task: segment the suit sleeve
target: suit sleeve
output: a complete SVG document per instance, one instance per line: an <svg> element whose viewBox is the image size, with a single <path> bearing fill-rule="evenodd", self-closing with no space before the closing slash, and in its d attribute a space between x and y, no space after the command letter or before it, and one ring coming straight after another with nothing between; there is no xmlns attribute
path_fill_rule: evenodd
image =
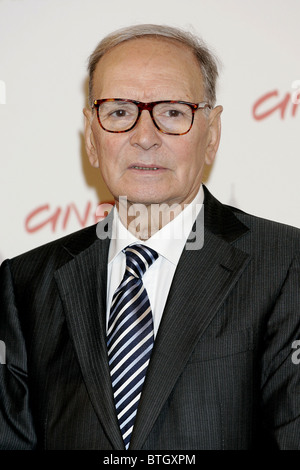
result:
<svg viewBox="0 0 300 470"><path fill-rule="evenodd" d="M28 385L27 358L25 340L22 331L17 302L15 296L13 281L8 260L0 266L0 337L2 349L0 371L0 450L26 450L34 449L36 445L36 439L30 407L30 401Z"/></svg>
<svg viewBox="0 0 300 470"><path fill-rule="evenodd" d="M262 402L266 431L277 448L283 450L300 450L300 364L295 359L295 350L293 346L300 338L300 258L298 254L291 264L290 268L268 321L264 343L264 352L262 364Z"/></svg>

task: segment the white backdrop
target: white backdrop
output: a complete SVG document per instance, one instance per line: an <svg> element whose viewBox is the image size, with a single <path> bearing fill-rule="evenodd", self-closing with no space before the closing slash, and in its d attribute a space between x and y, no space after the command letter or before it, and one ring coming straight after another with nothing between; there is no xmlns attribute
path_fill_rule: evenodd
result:
<svg viewBox="0 0 300 470"><path fill-rule="evenodd" d="M222 62L218 93L218 103L224 105L222 139L216 161L206 183L217 198L253 214L300 227L300 205L299 184L300 162L300 114L297 97L300 86L300 31L299 27L300 9L299 0L191 0L152 0L148 2L137 0L0 0L0 155L1 161L0 184L1 223L0 230L0 261L95 222L95 213L98 203L112 199L100 179L98 171L89 167L82 140L83 122L82 108L85 104L87 58L101 38L112 30L132 24L150 22L184 27L200 34L211 46Z"/></svg>

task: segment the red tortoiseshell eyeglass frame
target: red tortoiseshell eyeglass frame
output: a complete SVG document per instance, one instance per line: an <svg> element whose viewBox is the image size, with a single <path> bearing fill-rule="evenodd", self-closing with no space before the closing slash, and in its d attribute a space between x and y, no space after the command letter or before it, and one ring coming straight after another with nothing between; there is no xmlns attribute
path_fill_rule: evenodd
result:
<svg viewBox="0 0 300 470"><path fill-rule="evenodd" d="M182 101L170 100L163 100L146 103L138 101L128 99L116 98L109 98L107 99L99 99L93 101L92 109L96 109L97 113L98 122L102 129L108 132L115 133L122 133L127 132L133 129L137 123L143 110L149 111L150 115L155 126L159 131L165 134L172 135L184 135L188 133L191 129L194 121L194 116L195 112L199 109L203 109L207 108L211 109L211 106L206 102L194 103ZM192 118L190 126L188 130L182 133L175 133L169 132L162 130L156 122L153 115L153 110L154 106L162 103L179 104L183 104L187 105L191 108L192 114ZM107 102L112 102L117 101L127 102L135 104L138 108L138 113L137 117L135 121L131 127L127 129L119 131L115 131L106 129L102 124L99 115L99 108L102 103Z"/></svg>

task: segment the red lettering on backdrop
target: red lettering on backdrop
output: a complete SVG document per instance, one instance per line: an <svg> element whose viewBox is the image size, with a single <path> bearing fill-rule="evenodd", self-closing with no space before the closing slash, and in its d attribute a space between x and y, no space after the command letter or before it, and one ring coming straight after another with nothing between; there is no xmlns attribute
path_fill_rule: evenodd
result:
<svg viewBox="0 0 300 470"><path fill-rule="evenodd" d="M295 96L293 96L288 92L284 95L280 97L278 89L273 91L266 93L255 102L252 109L252 113L255 120L262 120L277 112L279 113L281 119L285 118L287 114L290 103L291 105L291 116L295 117L298 104L298 97L300 94L297 95L297 100L295 100Z"/></svg>
<svg viewBox="0 0 300 470"><path fill-rule="evenodd" d="M103 203L97 206L93 212L92 202L87 202L84 210L81 215L75 203L68 204L65 208L59 207L52 209L49 204L45 204L38 207L30 212L25 219L25 230L29 233L34 233L42 229L47 226L50 226L53 233L59 228L66 230L68 227L72 213L73 215L74 213L79 224L79 228L83 228L90 224L95 224L105 217L113 206L113 203Z"/></svg>
<svg viewBox="0 0 300 470"><path fill-rule="evenodd" d="M70 214L72 209L75 213L78 221L79 221L80 227L84 228L87 224L88 222L88 218L90 214L91 207L91 203L89 201L86 206L86 209L83 218L81 218L78 210L75 204L73 203L67 206L67 209L63 220L62 227L64 229L66 229Z"/></svg>
<svg viewBox="0 0 300 470"><path fill-rule="evenodd" d="M294 117L296 115L296 111L299 107L299 99L300 95L299 93L296 97L296 99L293 103L292 110L292 116Z"/></svg>
<svg viewBox="0 0 300 470"><path fill-rule="evenodd" d="M283 119L286 111L287 105L290 100L291 95L288 92L283 99L282 99L270 108L263 112L259 113L259 108L264 104L269 103L270 99L274 97L278 97L279 94L277 90L275 90L264 95L255 102L253 108L253 115L254 119L259 120L264 119L272 114L278 110L280 114L281 119ZM271 103L275 102L271 99Z"/></svg>
<svg viewBox="0 0 300 470"><path fill-rule="evenodd" d="M48 216L50 207L48 203L45 205L41 206L34 210L26 217L25 222L25 228L28 233L33 233L43 228L44 227L48 224L50 224L53 232L55 232L57 224L58 218L61 212L61 209L59 208L56 209L53 214L49 216L43 221L34 225L34 219L43 212L46 212Z"/></svg>

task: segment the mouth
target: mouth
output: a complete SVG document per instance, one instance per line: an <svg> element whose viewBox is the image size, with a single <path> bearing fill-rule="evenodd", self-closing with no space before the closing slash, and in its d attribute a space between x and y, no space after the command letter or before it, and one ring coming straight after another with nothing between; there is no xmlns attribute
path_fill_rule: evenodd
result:
<svg viewBox="0 0 300 470"><path fill-rule="evenodd" d="M142 170L151 171L155 171L159 169L158 167L147 167L135 166L130 167L133 169Z"/></svg>
<svg viewBox="0 0 300 470"><path fill-rule="evenodd" d="M130 170L146 171L149 172L154 171L165 170L165 168L160 166L152 165L134 164L129 167Z"/></svg>

